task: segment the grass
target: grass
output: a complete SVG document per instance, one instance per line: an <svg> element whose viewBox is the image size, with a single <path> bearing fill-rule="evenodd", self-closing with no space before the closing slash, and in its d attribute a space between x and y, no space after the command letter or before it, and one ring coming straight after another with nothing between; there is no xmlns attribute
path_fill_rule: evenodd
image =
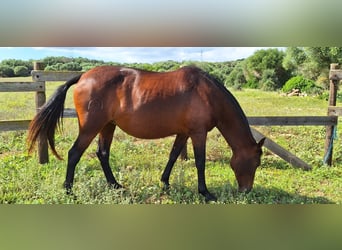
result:
<svg viewBox="0 0 342 250"><path fill-rule="evenodd" d="M50 154L50 163L43 165L38 164L36 154L28 156L26 146L26 131L8 132L0 132L0 203L39 204L122 204L201 204L205 201L197 192L197 177L190 143L188 147L190 161L177 161L170 178L171 188L168 193L163 192L159 178L166 163L174 139L173 137L156 140L138 140L117 129L114 136L110 160L114 174L125 190L113 190L107 186L102 170L95 154L96 142L95 140L87 150L76 168L74 191L76 198L65 194L62 187L66 169L66 160L59 161ZM334 154L334 167L327 167L322 164L325 133L325 127L256 127L262 132L313 166L312 172L294 168L265 149L261 167L257 171L253 191L248 194L237 193L237 184L233 173L229 166L230 150L216 129L209 133L207 144L207 153L206 172L208 188L219 198L217 203L250 204L283 204L342 203L342 170L341 166L342 156L342 149L340 141L335 141ZM248 116L269 115L325 115L327 110L327 101L316 97L285 97L275 92L265 92L257 90L245 90L238 92L233 92ZM0 93L0 120L29 119L34 115L34 93L26 93L22 95L15 93ZM66 158L68 151L77 135L77 119L64 119L64 132L56 134L57 150ZM47 83L47 96L49 96L60 83ZM72 93L69 89L66 107L73 107L71 97Z"/></svg>

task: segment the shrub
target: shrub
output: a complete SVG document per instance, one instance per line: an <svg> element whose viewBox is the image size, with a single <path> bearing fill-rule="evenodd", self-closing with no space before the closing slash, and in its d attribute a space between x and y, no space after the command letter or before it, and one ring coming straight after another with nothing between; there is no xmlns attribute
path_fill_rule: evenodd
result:
<svg viewBox="0 0 342 250"><path fill-rule="evenodd" d="M252 89L256 89L259 88L258 81L257 81L253 79L249 80L242 86L244 87Z"/></svg>
<svg viewBox="0 0 342 250"><path fill-rule="evenodd" d="M29 71L27 67L25 66L16 66L14 69L14 75L18 77L22 77L29 76Z"/></svg>
<svg viewBox="0 0 342 250"><path fill-rule="evenodd" d="M4 65L0 65L0 76L3 77L12 77L14 76L14 72L12 68L10 66Z"/></svg>
<svg viewBox="0 0 342 250"><path fill-rule="evenodd" d="M314 81L307 79L302 76L296 76L291 78L285 83L285 84L282 89L285 92L289 92L293 90L294 89L298 89L302 92L304 92L310 94L315 94L321 92L322 88L316 85Z"/></svg>
<svg viewBox="0 0 342 250"><path fill-rule="evenodd" d="M272 91L276 90L276 84L272 79L268 79L266 80L262 83L262 87L261 89L265 91Z"/></svg>
<svg viewBox="0 0 342 250"><path fill-rule="evenodd" d="M274 69L265 69L262 74L261 85L261 89L267 91L273 91L277 89L278 88L276 82L277 82L277 78Z"/></svg>
<svg viewBox="0 0 342 250"><path fill-rule="evenodd" d="M80 71L82 70L82 66L78 63L74 62L69 62L64 64L60 67L61 72L62 71Z"/></svg>

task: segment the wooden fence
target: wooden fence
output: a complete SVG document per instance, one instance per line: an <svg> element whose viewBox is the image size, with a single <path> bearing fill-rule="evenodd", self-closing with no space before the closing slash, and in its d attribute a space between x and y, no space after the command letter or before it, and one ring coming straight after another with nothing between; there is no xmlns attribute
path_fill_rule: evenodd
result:
<svg viewBox="0 0 342 250"><path fill-rule="evenodd" d="M328 114L327 116L288 116L290 117L279 116L248 117L249 125L256 126L327 126L325 148L326 164L332 165L333 139L333 134L338 122L338 116L342 116L342 108L336 107L336 100L338 84L342 77L342 73L337 64L332 64L330 72L330 88ZM47 81L67 81L81 72L50 72L42 71L39 63L34 63L34 69L32 72L32 82L0 82L0 92L36 92L36 109L38 110L46 101L45 85ZM285 149L269 138L266 138L264 146L277 155L295 167L301 168L305 170L312 169L309 165ZM15 120L13 121L0 121L0 131L27 130L31 120ZM38 153L39 163L46 163L49 161L48 154L48 147L46 138L39 138L38 143ZM66 109L63 117L68 118L76 117L74 109ZM252 129L253 136L258 140L265 136L254 128Z"/></svg>

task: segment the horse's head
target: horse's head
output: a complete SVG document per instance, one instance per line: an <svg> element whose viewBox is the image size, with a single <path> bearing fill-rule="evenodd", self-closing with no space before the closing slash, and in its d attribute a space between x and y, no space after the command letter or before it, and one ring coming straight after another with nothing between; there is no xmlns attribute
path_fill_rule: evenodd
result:
<svg viewBox="0 0 342 250"><path fill-rule="evenodd" d="M242 149L238 152L234 153L231 159L230 163L232 168L234 172L238 183L239 191L242 192L248 192L252 189L254 180L255 173L258 166L260 165L262 152L262 148L265 138L263 138L260 142L256 144L252 147L247 149Z"/></svg>

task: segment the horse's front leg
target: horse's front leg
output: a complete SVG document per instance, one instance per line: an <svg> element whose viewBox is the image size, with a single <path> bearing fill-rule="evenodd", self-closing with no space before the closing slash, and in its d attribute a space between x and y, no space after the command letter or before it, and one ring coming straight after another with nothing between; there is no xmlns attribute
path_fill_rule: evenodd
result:
<svg viewBox="0 0 342 250"><path fill-rule="evenodd" d="M205 165L206 145L206 141L207 133L202 133L191 136L192 141L194 150L196 169L197 167L198 183L198 189L199 193L203 195L205 197L205 201L207 202L212 201L217 201L217 198L209 192L206 185L205 176Z"/></svg>
<svg viewBox="0 0 342 250"><path fill-rule="evenodd" d="M180 159L185 161L189 160L187 149L187 144L185 141L185 145L184 145L182 150L181 151L180 155Z"/></svg>

